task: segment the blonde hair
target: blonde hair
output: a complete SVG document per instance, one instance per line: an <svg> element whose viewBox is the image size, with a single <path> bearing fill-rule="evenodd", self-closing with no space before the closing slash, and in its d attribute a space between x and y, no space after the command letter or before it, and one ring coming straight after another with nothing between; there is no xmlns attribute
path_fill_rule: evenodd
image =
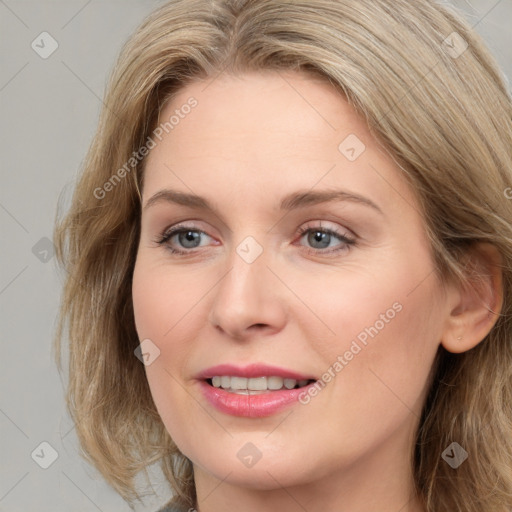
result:
<svg viewBox="0 0 512 512"><path fill-rule="evenodd" d="M140 228L140 193L145 159L138 157L125 166L146 143L165 104L188 83L226 72L234 74L262 70L293 70L330 81L365 118L369 127L401 168L420 200L438 274L464 283L468 272L462 261L472 243L486 241L497 247L503 259L504 309L489 335L473 349L460 354L451 354L440 346L432 369L430 390L422 414L411 466L418 493L428 512L509 512L512 508L512 344L511 340L512 276L512 204L503 193L512 183L512 101L497 64L476 34L455 10L430 0L173 0L154 11L125 44L110 80L96 134L90 148L68 213L56 222L55 239L59 261L67 270L55 343L57 364L62 368L62 337L69 335L69 380L67 403L84 455L126 500L141 499L134 483L135 475L156 461L175 492L174 502L193 507L196 500L191 462L182 455L166 431L152 400L143 365L133 354L139 343L133 319L131 284ZM441 459L441 453L455 440L469 453L469 460L455 470Z"/></svg>

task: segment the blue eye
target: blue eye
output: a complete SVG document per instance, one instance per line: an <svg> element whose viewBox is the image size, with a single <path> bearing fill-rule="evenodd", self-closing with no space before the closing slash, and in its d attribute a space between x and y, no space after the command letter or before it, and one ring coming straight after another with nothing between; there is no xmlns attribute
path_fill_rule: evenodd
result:
<svg viewBox="0 0 512 512"><path fill-rule="evenodd" d="M316 254L321 254L334 253L348 250L349 246L355 245L356 240L348 235L339 233L335 230L324 228L320 226L316 227L307 227L298 229L302 238L306 238L311 247L306 247L307 251ZM340 243L332 248L331 242L336 241L337 239ZM330 250L322 250L330 247Z"/></svg>
<svg viewBox="0 0 512 512"><path fill-rule="evenodd" d="M313 227L309 226L299 228L300 239L306 238L311 247L305 247L307 252L317 255L336 253L349 250L349 246L356 244L356 239L346 234L339 233L335 230L317 226ZM181 225L178 225L162 233L159 238L154 241L158 244L164 245L171 253L181 255L193 254L195 249L201 247L201 236L204 235L210 238L205 232L194 228ZM336 242L336 239L339 243L333 246L331 242Z"/></svg>
<svg viewBox="0 0 512 512"><path fill-rule="evenodd" d="M155 241L161 245L165 244L171 253L184 254L191 252L190 249L195 249L200 246L200 239L201 235L207 235L204 232L193 228L189 228L181 226L176 226L162 234L160 238ZM170 243L173 238L176 238L182 248L186 249L184 251L173 247Z"/></svg>

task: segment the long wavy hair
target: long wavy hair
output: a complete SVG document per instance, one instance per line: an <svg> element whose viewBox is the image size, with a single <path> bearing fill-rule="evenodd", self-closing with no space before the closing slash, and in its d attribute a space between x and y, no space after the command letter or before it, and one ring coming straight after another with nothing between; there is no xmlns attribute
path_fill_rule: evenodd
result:
<svg viewBox="0 0 512 512"><path fill-rule="evenodd" d="M69 353L69 382L66 397L83 455L130 504L141 497L134 478L157 461L174 492L173 502L193 508L196 500L192 465L170 438L152 400L143 364L133 354L140 342L135 329L131 291L132 277L139 238L144 152L164 105L186 84L225 72L237 75L249 71L292 70L327 80L355 107L405 175L420 201L438 275L464 284L469 279L464 257L473 244L484 241L495 245L503 259L504 306L495 325L482 342L468 352L452 354L440 346L431 372L430 390L425 402L410 463L417 491L428 512L511 512L512 502L512 201L512 102L503 75L481 39L455 9L431 0L173 0L161 6L146 18L124 46L109 81L97 130L85 159L70 206L64 216L58 208L54 237L59 262L66 271L55 344L57 366L63 368L62 340L65 336ZM455 440L469 453L469 460L455 470L441 460L441 453Z"/></svg>

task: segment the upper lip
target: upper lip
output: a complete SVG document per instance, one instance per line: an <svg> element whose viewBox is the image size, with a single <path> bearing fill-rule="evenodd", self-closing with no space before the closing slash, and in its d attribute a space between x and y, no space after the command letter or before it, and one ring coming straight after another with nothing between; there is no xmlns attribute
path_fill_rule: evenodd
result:
<svg viewBox="0 0 512 512"><path fill-rule="evenodd" d="M216 376L230 376L252 378L266 376L275 376L298 380L317 380L316 378L310 375L299 373L295 371L275 366L264 364L257 363L244 366L238 366L234 364L222 364L207 368L199 373L197 378L203 380L210 379Z"/></svg>

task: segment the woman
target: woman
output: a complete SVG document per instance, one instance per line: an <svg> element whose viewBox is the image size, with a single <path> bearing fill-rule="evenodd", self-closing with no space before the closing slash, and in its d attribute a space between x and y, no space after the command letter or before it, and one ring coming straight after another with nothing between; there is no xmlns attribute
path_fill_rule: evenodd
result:
<svg viewBox="0 0 512 512"><path fill-rule="evenodd" d="M56 226L60 261L68 267L56 347L69 320L70 364L68 403L84 453L128 502L141 497L132 480L142 470L158 460L175 494L165 510L323 511L506 512L512 507L512 438L511 247L512 121L511 99L495 62L480 39L458 15L431 0L307 0L175 0L151 14L124 47L111 79L100 122L69 212Z"/></svg>

